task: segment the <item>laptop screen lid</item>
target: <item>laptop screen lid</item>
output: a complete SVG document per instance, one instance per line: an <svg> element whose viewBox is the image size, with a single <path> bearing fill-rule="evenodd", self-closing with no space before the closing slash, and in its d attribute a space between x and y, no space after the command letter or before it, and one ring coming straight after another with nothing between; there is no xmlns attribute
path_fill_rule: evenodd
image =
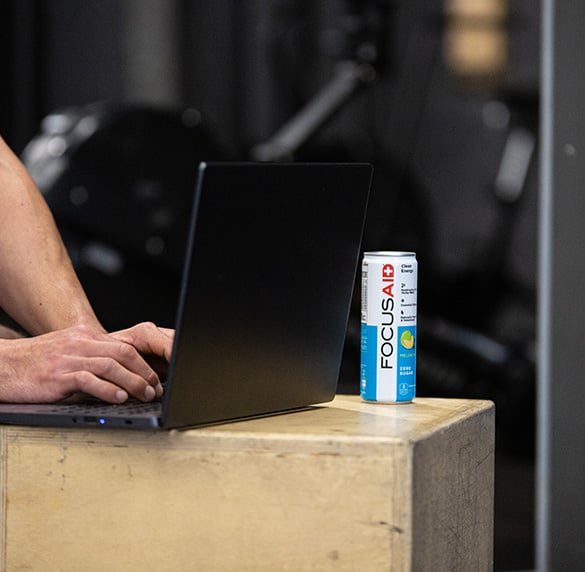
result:
<svg viewBox="0 0 585 572"><path fill-rule="evenodd" d="M164 403L163 427L186 426L266 414L329 401L335 396L360 248L371 177L371 166L362 164L253 164L201 163L199 171L178 314L175 344Z"/></svg>

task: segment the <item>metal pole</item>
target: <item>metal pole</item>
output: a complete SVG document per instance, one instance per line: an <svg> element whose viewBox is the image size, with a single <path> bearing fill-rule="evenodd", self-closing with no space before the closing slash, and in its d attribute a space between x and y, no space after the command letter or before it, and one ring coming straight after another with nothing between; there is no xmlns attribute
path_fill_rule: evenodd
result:
<svg viewBox="0 0 585 572"><path fill-rule="evenodd" d="M537 421L536 506L535 562L537 570L543 572L549 570L549 558L550 533L549 529L550 509L549 491L550 487L549 469L550 465L550 380L551 372L550 359L551 271L552 253L551 249L552 221L551 211L552 197L553 113L553 12L554 0L543 0L542 7L541 102L540 124L541 138L540 161L539 230L538 322L538 371L537 382L538 386Z"/></svg>
<svg viewBox="0 0 585 572"><path fill-rule="evenodd" d="M539 372L537 507L537 565L541 572L585 569L585 441L585 382L585 354L583 347L585 336L585 223L585 171L582 166L585 155L585 75L583 71L583 55L585 51L585 3L545 0L543 6L543 27L542 120L539 277Z"/></svg>

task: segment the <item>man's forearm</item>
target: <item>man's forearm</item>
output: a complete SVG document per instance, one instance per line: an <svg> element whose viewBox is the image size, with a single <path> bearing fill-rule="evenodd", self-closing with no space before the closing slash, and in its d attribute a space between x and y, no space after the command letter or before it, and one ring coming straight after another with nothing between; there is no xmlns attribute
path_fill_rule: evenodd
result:
<svg viewBox="0 0 585 572"><path fill-rule="evenodd" d="M80 324L100 326L79 282L48 207L41 194L21 163L0 137L0 259L3 269L0 273L0 305L16 321L32 334L39 334Z"/></svg>

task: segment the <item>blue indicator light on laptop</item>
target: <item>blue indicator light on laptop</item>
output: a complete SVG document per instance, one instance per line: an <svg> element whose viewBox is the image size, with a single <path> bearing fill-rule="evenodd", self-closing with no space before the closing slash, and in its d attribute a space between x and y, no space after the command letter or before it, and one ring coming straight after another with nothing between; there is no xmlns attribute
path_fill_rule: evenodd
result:
<svg viewBox="0 0 585 572"><path fill-rule="evenodd" d="M102 425L106 424L106 422L105 418L99 418L99 423Z"/></svg>

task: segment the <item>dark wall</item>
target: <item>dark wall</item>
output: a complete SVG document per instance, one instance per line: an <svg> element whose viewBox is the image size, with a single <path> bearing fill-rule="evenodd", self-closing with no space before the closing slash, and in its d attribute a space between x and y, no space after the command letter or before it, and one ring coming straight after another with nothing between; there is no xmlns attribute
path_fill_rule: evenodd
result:
<svg viewBox="0 0 585 572"><path fill-rule="evenodd" d="M43 3L42 15L43 48L42 52L45 80L43 105L47 111L60 107L101 100L120 99L122 95L124 71L123 67L122 42L125 23L123 19L122 3L118 0L108 0L81 2L73 0L51 0Z"/></svg>

